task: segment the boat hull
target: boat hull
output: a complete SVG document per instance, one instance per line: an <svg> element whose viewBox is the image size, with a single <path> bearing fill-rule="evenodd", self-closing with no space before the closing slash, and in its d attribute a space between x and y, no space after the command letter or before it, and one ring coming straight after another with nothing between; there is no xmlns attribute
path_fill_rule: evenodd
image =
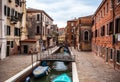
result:
<svg viewBox="0 0 120 82"><path fill-rule="evenodd" d="M33 70L33 74L35 78L39 78L47 74L45 73L48 72L49 67L48 66L42 67L44 66L39 66Z"/></svg>

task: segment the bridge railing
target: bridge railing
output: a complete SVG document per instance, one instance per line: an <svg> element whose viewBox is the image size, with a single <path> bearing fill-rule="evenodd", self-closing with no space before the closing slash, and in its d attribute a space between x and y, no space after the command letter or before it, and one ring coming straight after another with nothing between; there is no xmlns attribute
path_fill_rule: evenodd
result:
<svg viewBox="0 0 120 82"><path fill-rule="evenodd" d="M55 60L68 61L75 61L76 56L74 55L67 55L69 56L55 54L51 55L45 54L41 54L39 58L39 60Z"/></svg>

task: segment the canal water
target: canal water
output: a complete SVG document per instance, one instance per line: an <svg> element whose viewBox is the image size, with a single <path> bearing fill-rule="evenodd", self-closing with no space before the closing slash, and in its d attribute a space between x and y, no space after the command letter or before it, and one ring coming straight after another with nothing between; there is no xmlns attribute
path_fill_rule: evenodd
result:
<svg viewBox="0 0 120 82"><path fill-rule="evenodd" d="M47 74L49 75L42 76L44 77L36 78L34 77L32 73L29 77L30 77L30 82L52 82L53 79L58 76L64 73L65 73L70 77L71 77L72 80L72 67L71 69L72 66L70 62L56 61L52 62L46 62L51 64L50 65L51 71ZM69 54L70 56L69 52L65 52L64 49L65 48L60 48L54 53L53 54L68 56Z"/></svg>

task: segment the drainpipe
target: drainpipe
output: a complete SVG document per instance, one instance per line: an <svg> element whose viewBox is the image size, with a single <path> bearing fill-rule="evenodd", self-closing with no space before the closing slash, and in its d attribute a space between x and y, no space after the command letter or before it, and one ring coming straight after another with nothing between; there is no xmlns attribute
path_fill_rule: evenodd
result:
<svg viewBox="0 0 120 82"><path fill-rule="evenodd" d="M115 4L114 6L115 2L114 0L111 0L113 12L112 11L113 17L113 30L114 28L113 35L112 39L113 37L113 42L115 38ZM116 58L116 53L115 42L114 42L113 43L114 55L114 60L113 64L114 62L113 66L114 64L114 68L115 70Z"/></svg>

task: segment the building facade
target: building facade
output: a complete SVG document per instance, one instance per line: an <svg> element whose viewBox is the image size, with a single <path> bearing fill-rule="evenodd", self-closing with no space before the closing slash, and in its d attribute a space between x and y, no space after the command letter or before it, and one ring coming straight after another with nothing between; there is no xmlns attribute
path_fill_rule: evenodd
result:
<svg viewBox="0 0 120 82"><path fill-rule="evenodd" d="M58 32L59 30L58 42L60 44L65 43L65 28L59 28Z"/></svg>
<svg viewBox="0 0 120 82"><path fill-rule="evenodd" d="M51 47L57 45L58 43L58 28L57 24L53 24L49 30L48 31L48 35L49 35L51 36L49 37L50 36L47 37L48 41L49 42L51 42L49 43L51 44L47 45ZM49 40L50 40L51 41L49 41Z"/></svg>
<svg viewBox="0 0 120 82"><path fill-rule="evenodd" d="M76 41L75 43L76 39L76 38L74 34L76 26L77 20L78 19L74 19L72 20L68 20L67 23L65 37L66 35L66 44L69 46L74 46L75 48Z"/></svg>
<svg viewBox="0 0 120 82"><path fill-rule="evenodd" d="M25 4L25 0L0 0L0 13L1 11L0 16L0 59L2 59L6 57L7 56L16 54L20 53L20 47L21 33L22 27L25 27L23 26L22 25L22 18L24 14L23 11L24 13Z"/></svg>
<svg viewBox="0 0 120 82"><path fill-rule="evenodd" d="M47 48L48 47L50 42L49 41L51 40L48 40L49 36L49 30L53 24L53 20L45 11L31 8L28 8L27 11L27 22L28 36L29 39L34 39L39 42L40 41L42 41L42 45L40 45L45 47L43 48Z"/></svg>
<svg viewBox="0 0 120 82"><path fill-rule="evenodd" d="M76 33L76 46L78 50L86 51L90 51L91 49L91 39L92 35L91 35L92 21L92 16L84 16L86 17L82 17L78 18L76 30L77 30Z"/></svg>
<svg viewBox="0 0 120 82"><path fill-rule="evenodd" d="M93 53L94 51L96 55L100 56L104 59L106 63L112 63L114 67L119 67L120 65L120 36L119 38L120 34L120 0L103 0L102 2L96 11L93 17L93 21L92 34L93 35L92 40L92 47Z"/></svg>

